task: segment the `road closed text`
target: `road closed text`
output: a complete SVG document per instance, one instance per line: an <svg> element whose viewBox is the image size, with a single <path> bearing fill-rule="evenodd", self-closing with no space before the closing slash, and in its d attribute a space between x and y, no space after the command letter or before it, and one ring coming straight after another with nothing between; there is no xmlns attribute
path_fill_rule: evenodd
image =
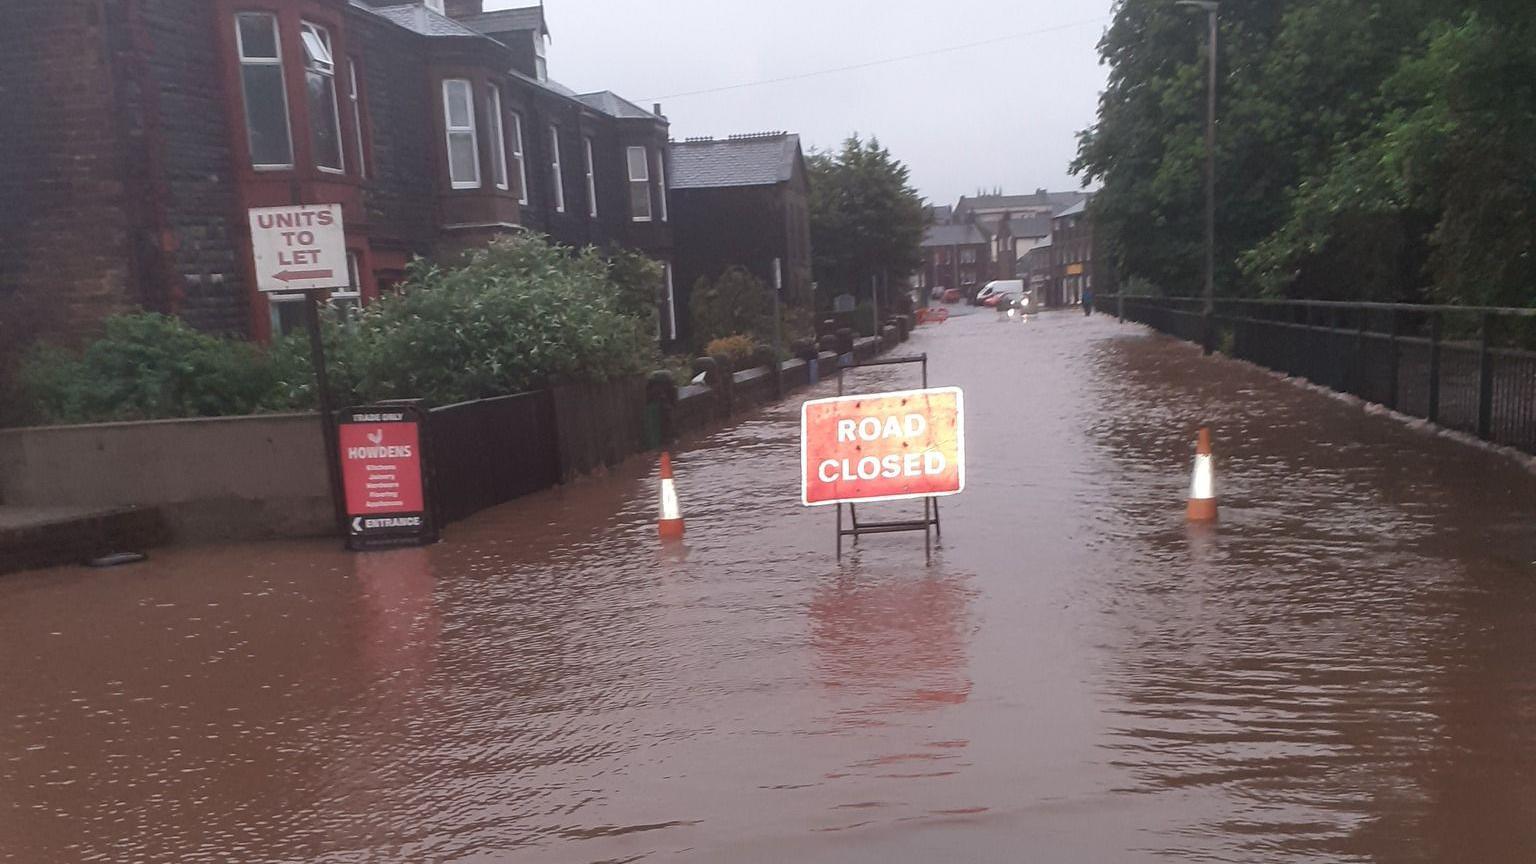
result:
<svg viewBox="0 0 1536 864"><path fill-rule="evenodd" d="M807 402L802 411L802 500L806 505L913 498L957 494L964 485L962 393L954 387L931 390L844 397Z"/></svg>

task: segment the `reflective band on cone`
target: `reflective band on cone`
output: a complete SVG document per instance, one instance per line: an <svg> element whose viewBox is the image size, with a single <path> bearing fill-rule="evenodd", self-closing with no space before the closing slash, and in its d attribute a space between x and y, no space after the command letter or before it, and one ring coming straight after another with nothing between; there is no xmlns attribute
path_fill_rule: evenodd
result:
<svg viewBox="0 0 1536 864"><path fill-rule="evenodd" d="M670 453L662 452L660 464L660 510L658 524L658 534L664 538L675 538L684 536L685 527L675 486L671 462Z"/></svg>
<svg viewBox="0 0 1536 864"><path fill-rule="evenodd" d="M1187 517L1190 522L1215 522L1218 517L1218 511L1214 480L1210 434L1208 428L1200 428L1197 449L1187 508Z"/></svg>

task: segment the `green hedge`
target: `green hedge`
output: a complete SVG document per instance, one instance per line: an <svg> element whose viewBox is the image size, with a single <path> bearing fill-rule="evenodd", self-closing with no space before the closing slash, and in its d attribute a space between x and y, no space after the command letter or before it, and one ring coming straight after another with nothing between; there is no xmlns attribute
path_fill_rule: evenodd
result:
<svg viewBox="0 0 1536 864"><path fill-rule="evenodd" d="M605 258L592 249L575 252L528 235L499 240L470 254L462 266L447 268L424 261L414 262L398 293L372 303L348 323L328 314L323 326L333 390L338 404L363 403L389 398L421 398L438 405L541 388L559 380L594 381L656 369L656 300L661 283L661 267L634 252ZM313 408L316 402L306 336L281 338L268 350L244 341L201 334L172 317L142 312L106 320L101 337L78 353L44 345L29 352L18 375L25 423L74 423L241 414Z"/></svg>

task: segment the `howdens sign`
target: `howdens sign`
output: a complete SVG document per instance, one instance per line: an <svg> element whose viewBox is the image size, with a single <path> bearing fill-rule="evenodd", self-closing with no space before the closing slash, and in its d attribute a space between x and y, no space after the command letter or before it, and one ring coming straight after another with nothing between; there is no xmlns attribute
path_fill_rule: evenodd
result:
<svg viewBox="0 0 1536 864"><path fill-rule="evenodd" d="M964 444L963 395L959 388L940 388L811 400L802 407L802 501L806 506L897 500L954 495L964 490Z"/></svg>
<svg viewBox="0 0 1536 864"><path fill-rule="evenodd" d="M341 414L338 430L341 471L345 496L349 549L363 550L430 543L436 541L436 529L430 513L426 470L421 450L426 417L412 406L376 406L348 409Z"/></svg>

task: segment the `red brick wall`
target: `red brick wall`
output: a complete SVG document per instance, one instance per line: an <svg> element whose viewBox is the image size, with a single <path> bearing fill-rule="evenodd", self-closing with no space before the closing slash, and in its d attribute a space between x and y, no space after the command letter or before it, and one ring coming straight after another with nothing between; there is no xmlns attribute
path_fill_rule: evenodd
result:
<svg viewBox="0 0 1536 864"><path fill-rule="evenodd" d="M102 0L10 4L0 36L0 101L9 116L0 126L0 266L0 353L13 353L32 337L72 339L88 334L103 316L131 308L137 301L129 219L125 211L125 187L119 168L120 153L112 123L112 57L108 16Z"/></svg>

